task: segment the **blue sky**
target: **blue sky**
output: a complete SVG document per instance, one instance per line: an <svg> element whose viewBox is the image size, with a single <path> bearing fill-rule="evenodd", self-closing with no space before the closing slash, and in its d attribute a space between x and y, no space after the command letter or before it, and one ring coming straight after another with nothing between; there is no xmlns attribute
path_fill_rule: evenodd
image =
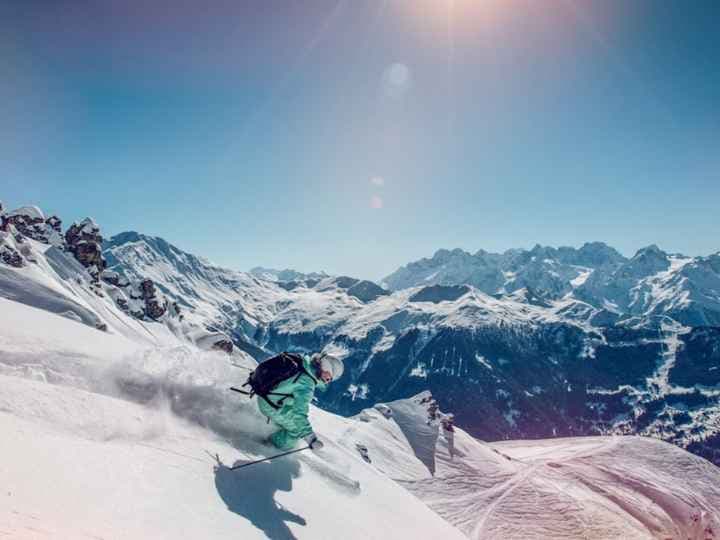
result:
<svg viewBox="0 0 720 540"><path fill-rule="evenodd" d="M237 2L228 0L138 2L17 0L0 6L0 51L4 72L0 85L2 126L0 198L10 205L37 204L68 222L91 214L107 236L130 229L161 237L225 266L246 270L256 265L326 271L376 279L439 248L461 247L470 251L605 241L627 254L653 242L668 250L701 255L720 250L720 51L720 5L714 1L537 0L338 0Z"/></svg>

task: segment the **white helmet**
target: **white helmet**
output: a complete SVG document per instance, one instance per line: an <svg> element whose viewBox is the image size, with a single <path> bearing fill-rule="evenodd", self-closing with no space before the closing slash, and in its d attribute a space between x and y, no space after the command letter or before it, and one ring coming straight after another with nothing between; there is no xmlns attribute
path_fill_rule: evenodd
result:
<svg viewBox="0 0 720 540"><path fill-rule="evenodd" d="M337 380L344 374L344 364L339 358L325 353L317 353L313 355L313 362L317 363L322 371L326 371L331 373L333 381Z"/></svg>

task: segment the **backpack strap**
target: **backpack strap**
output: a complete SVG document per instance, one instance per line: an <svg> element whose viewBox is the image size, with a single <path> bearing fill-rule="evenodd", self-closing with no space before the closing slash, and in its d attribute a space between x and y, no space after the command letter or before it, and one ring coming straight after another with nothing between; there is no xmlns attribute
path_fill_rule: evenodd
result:
<svg viewBox="0 0 720 540"><path fill-rule="evenodd" d="M264 396L258 396L261 398L270 406L274 409L276 410L280 410L282 406L271 401L268 397ZM283 397L278 403L282 403L285 398L287 397Z"/></svg>
<svg viewBox="0 0 720 540"><path fill-rule="evenodd" d="M250 386L250 377L248 377L248 379L246 381L242 386L242 388L247 387L245 386ZM251 388L251 390L249 393L250 396L254 395L254 392ZM251 374L252 376L252 373Z"/></svg>
<svg viewBox="0 0 720 540"><path fill-rule="evenodd" d="M284 400L289 397L293 396L289 394L271 393L267 395L278 395L283 397L278 401L278 404L274 403L265 396L257 396L263 399L273 408L277 410L281 409L281 406ZM241 394L249 396L251 398L256 395L253 391L246 391L236 387L229 387L230 390Z"/></svg>
<svg viewBox="0 0 720 540"><path fill-rule="evenodd" d="M300 371L299 372L295 377L293 382L296 383L300 376L305 375L306 375L311 378L311 379L317 386L318 380L318 379L305 369L304 362L304 361L299 362L299 367Z"/></svg>
<svg viewBox="0 0 720 540"><path fill-rule="evenodd" d="M269 399L265 398L267 402L274 406L274 408L278 409L282 406L285 399L293 397L293 394L279 393L274 392L270 392L266 395L271 396L269 395L276 396L281 396L281 400L280 398L275 405Z"/></svg>
<svg viewBox="0 0 720 540"><path fill-rule="evenodd" d="M282 407L284 400L295 396L291 394L272 392L270 392L266 395L279 396L282 398L277 401L277 403L274 403L264 396L260 396L271 406L278 411ZM299 364L300 372L294 377L293 383L296 383L301 376L306 375L311 378L314 384L317 384L317 379L314 377L305 369L303 364Z"/></svg>
<svg viewBox="0 0 720 540"><path fill-rule="evenodd" d="M289 394L269 392L268 395L282 396L278 403L274 403L265 396L257 396L263 399L274 409L279 410L284 400L293 395ZM250 391L240 389L249 385L249 380L239 388L235 387L230 387L230 390L241 394L249 396L251 398L256 395L254 391L250 390Z"/></svg>

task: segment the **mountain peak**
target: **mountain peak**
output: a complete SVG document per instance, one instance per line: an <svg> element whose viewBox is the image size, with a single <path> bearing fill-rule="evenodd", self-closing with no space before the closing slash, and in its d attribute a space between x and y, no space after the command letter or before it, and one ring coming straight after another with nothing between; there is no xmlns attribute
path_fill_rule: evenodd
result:
<svg viewBox="0 0 720 540"><path fill-rule="evenodd" d="M661 250L656 244L652 244L638 250L632 259L637 259L643 257L649 257L667 259L668 255L665 251Z"/></svg>
<svg viewBox="0 0 720 540"><path fill-rule="evenodd" d="M439 262L445 262L451 258L462 257L471 257L472 255L464 250L460 248L455 248L451 250L445 249L440 249L436 251L432 258L432 260Z"/></svg>
<svg viewBox="0 0 720 540"><path fill-rule="evenodd" d="M136 242L144 240L148 237L138 232L134 231L125 231L112 236L106 240L107 245L111 246L111 247L128 243Z"/></svg>
<svg viewBox="0 0 720 540"><path fill-rule="evenodd" d="M33 206L24 206L11 211L7 215L8 217L21 216L27 217L32 219L36 219L41 221L45 221L45 216L41 209L37 206L31 205Z"/></svg>
<svg viewBox="0 0 720 540"><path fill-rule="evenodd" d="M597 241L584 243L577 252L578 258L577 263L584 266L595 267L622 263L628 260L615 249L603 242Z"/></svg>
<svg viewBox="0 0 720 540"><path fill-rule="evenodd" d="M658 244L651 244L649 245L639 249L637 253L644 252L651 252L660 253L664 254L665 252L660 249L657 245Z"/></svg>

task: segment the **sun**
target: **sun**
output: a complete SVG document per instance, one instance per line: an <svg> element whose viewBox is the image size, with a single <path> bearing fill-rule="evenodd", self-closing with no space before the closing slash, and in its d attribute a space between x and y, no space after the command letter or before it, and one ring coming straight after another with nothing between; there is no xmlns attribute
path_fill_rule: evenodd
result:
<svg viewBox="0 0 720 540"><path fill-rule="evenodd" d="M447 29L447 25L452 25L454 32L471 32L475 30L480 30L489 25L497 23L511 11L512 0L416 0L407 4L408 8L420 22L432 28Z"/></svg>

